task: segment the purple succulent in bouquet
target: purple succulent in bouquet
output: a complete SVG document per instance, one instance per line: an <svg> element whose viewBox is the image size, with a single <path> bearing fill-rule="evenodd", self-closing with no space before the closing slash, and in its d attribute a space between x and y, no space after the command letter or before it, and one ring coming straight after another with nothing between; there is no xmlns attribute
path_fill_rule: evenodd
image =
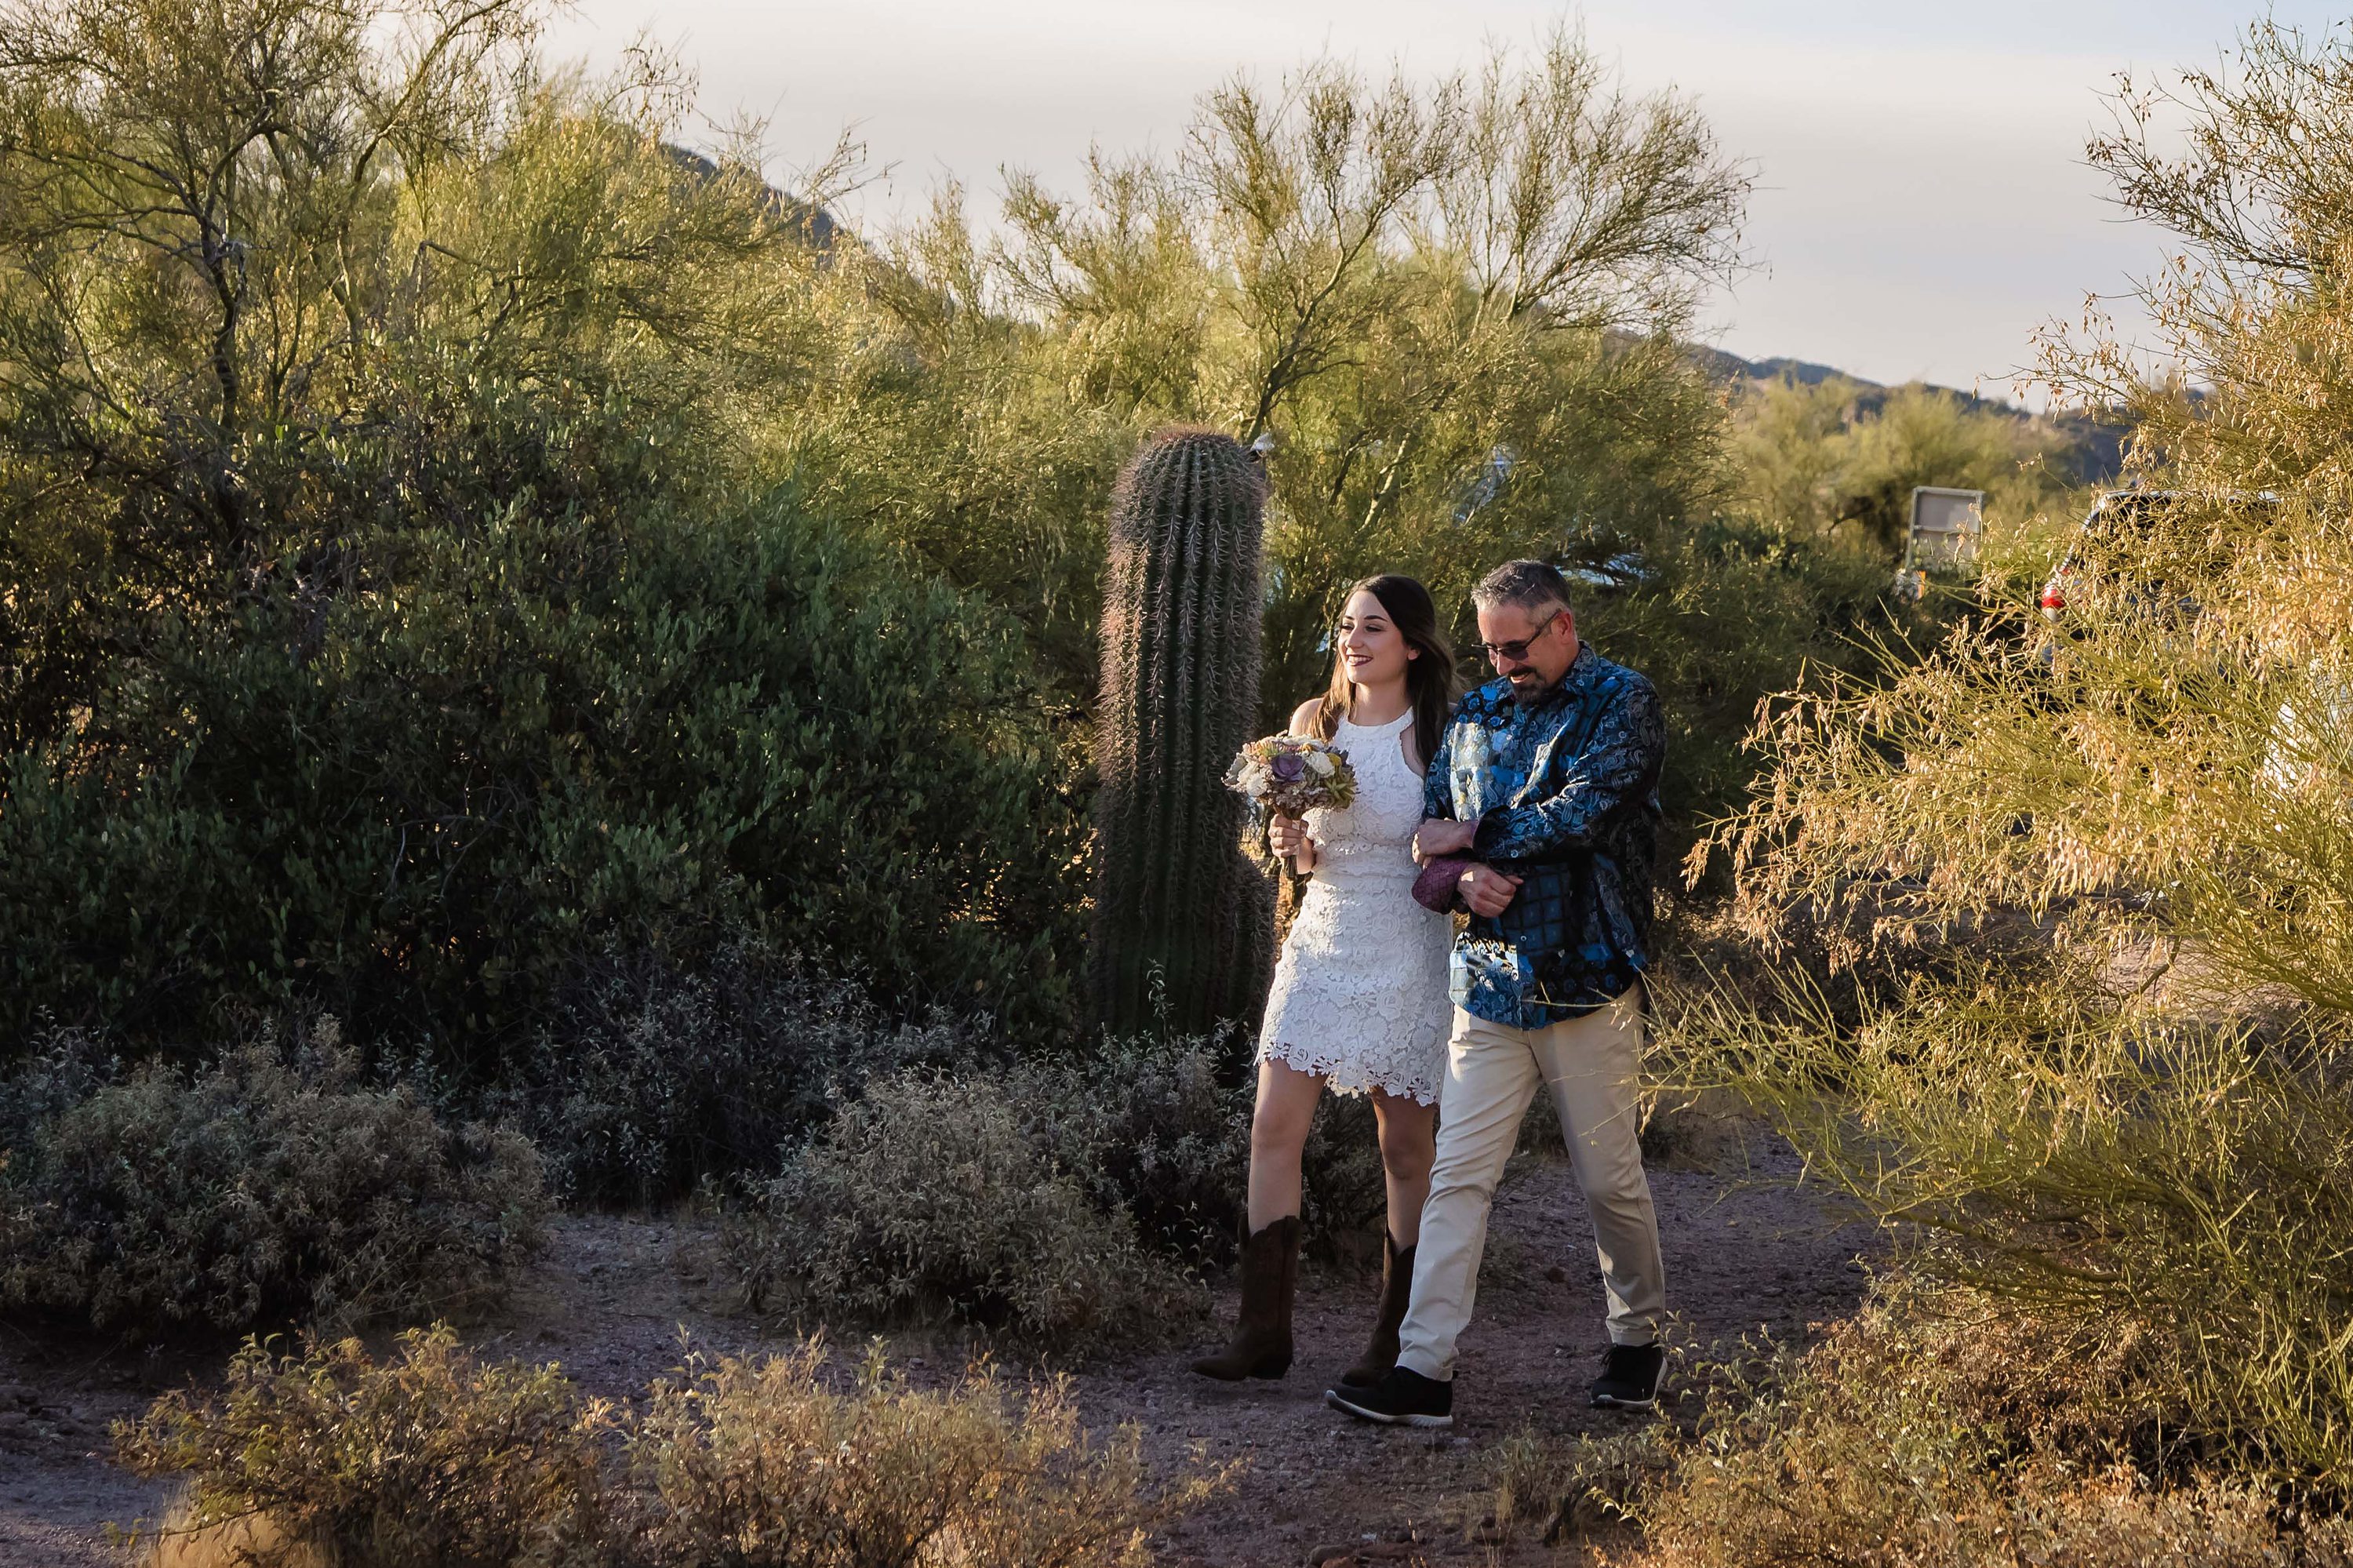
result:
<svg viewBox="0 0 2353 1568"><path fill-rule="evenodd" d="M1226 784L1271 811L1295 818L1314 810L1345 810L1353 801L1356 781L1345 753L1317 738L1284 735L1264 737L1245 745L1226 774Z"/></svg>

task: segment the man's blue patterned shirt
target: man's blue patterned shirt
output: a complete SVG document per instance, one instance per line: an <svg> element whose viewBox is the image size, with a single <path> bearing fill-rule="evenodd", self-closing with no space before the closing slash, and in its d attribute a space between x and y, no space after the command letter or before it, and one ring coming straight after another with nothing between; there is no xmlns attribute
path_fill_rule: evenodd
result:
<svg viewBox="0 0 2353 1568"><path fill-rule="evenodd" d="M1466 695L1458 705L1426 775L1426 816L1480 823L1468 854L1524 880L1511 904L1494 919L1473 915L1453 948L1450 985L1453 1001L1476 1016L1514 1027L1537 1028L1592 1011L1630 988L1647 968L1664 731L1657 695L1646 677L1603 659L1587 644L1556 685L1525 707L1514 700L1508 681L1498 679Z"/></svg>

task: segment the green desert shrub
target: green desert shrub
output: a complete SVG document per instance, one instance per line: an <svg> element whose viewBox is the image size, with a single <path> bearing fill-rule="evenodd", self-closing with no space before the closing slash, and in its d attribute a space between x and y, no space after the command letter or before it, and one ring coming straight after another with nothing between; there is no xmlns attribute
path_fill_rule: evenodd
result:
<svg viewBox="0 0 2353 1568"><path fill-rule="evenodd" d="M1742 746L1761 698L1831 671L1876 670L1876 647L1902 648L1905 639L1934 630L1936 608L1906 604L1893 596L1891 566L1875 556L1830 546L1798 531L1721 516L1688 528L1662 529L1642 541L1640 578L1615 581L1604 572L1578 595L1578 631L1611 658L1643 672L1658 689L1670 736L1661 790L1672 850L1741 799L1756 768Z"/></svg>
<svg viewBox="0 0 2353 1568"><path fill-rule="evenodd" d="M2064 498L2072 475L2075 433L2052 422L1919 383L1894 388L1867 387L1837 376L1807 385L1787 376L1738 388L1727 445L1738 513L1808 538L1844 545L1884 573L1903 552L1914 486L1951 486L1986 491L1989 525L2012 527Z"/></svg>
<svg viewBox="0 0 2353 1568"><path fill-rule="evenodd" d="M1132 1214L1146 1245L1189 1266L1223 1266L1235 1253L1245 1213L1253 1086L1230 1084L1233 1054L1229 1040L1148 1034L1107 1039L1093 1051L1069 1056L1022 1061L1007 1069L1007 1089L1045 1156L1082 1181L1100 1205ZM1369 1100L1328 1097L1319 1110L1303 1157L1303 1212L1308 1245L1322 1257L1352 1261L1378 1259L1387 1194Z"/></svg>
<svg viewBox="0 0 2353 1568"><path fill-rule="evenodd" d="M722 167L680 157L661 138L691 99L675 62L639 53L606 78L550 68L535 48L545 9L527 0L417 11L368 0L351 5L138 0L118 10L15 5L0 35L0 68L18 88L0 108L0 175L12 196L0 218L0 355L16 368L0 392L0 561L13 590L0 611L0 749L14 752L70 732L180 626L232 630L249 593L292 588L313 615L353 595L385 592L368 524L396 517L429 531L490 525L515 501L557 512L609 493L614 469L563 461L552 483L522 439L483 441L467 421L517 396L627 404L639 415L628 471L674 495L741 495L750 470L746 419L794 385L818 256L807 224L734 156Z"/></svg>
<svg viewBox="0 0 2353 1568"><path fill-rule="evenodd" d="M552 1186L567 1200L644 1203L679 1197L705 1181L772 1171L781 1146L797 1142L871 1078L910 1066L952 1066L976 1058L987 1039L977 1026L938 1020L921 1024L892 1021L874 1003L868 988L759 942L735 938L690 969L642 953L596 959L560 992L549 1022L513 1072L514 1087L491 1100L533 1137L548 1163Z"/></svg>
<svg viewBox="0 0 2353 1568"><path fill-rule="evenodd" d="M1230 1253L1247 1191L1250 1096L1229 1082L1230 1054L1217 1041L1147 1036L1108 1038L1095 1050L1078 1055L1018 1062L1006 1070L1006 1096L1020 1110L1025 1134L1050 1162L1079 1181L1099 1209L1130 1214L1145 1245L1184 1265L1221 1263Z"/></svg>
<svg viewBox="0 0 2353 1568"><path fill-rule="evenodd" d="M1679 1022L1680 1044L1696 1049L1816 1158L1815 1169L1878 1213L1966 1243L1935 1260L2055 1323L2098 1322L2113 1334L2164 1336L2176 1349L2162 1363L2189 1427L2234 1438L2243 1460L2284 1478L2338 1478L2353 1462L2342 1414L2353 1394L2343 1308L2353 1281L2353 1122L2338 1047L2308 1019L2273 1022L2121 1012L2088 964L2037 980L1988 966L1968 982L1929 980L1846 1031L1824 1012L1796 1005L1774 1020L1744 1009L1694 1009Z"/></svg>
<svg viewBox="0 0 2353 1568"><path fill-rule="evenodd" d="M1738 873L1737 916L1769 951L1795 917L1843 919L1859 955L1908 958L1915 944L2031 929L2041 953L1928 965L1848 1012L1802 994L1762 1004L1722 994L1665 1034L1774 1113L1810 1163L1877 1214L1953 1238L1933 1259L2055 1326L2082 1322L2168 1347L2154 1362L2183 1419L2253 1478L2314 1498L2353 1489L2353 623L2346 616L2353 446L2353 194L2343 101L2353 73L2348 40L2256 24L2219 70L2140 79L2092 153L2133 212L2173 234L2179 256L2144 291L2150 341L2055 337L2043 367L2056 392L2084 409L2127 409L2145 503L2082 535L2063 608L2046 620L2025 559L1990 561L1968 615L1922 660L1869 680L1826 682L1774 705L1756 733L1766 764L1747 807L1715 834Z"/></svg>
<svg viewBox="0 0 2353 1568"><path fill-rule="evenodd" d="M1155 1337L1198 1319L1206 1309L1206 1293L1182 1268L1144 1247L1127 1211L1100 1204L1079 1175L1060 1166L1028 1124L1025 1109L1000 1077L956 1079L919 1070L874 1082L790 1159L780 1174L754 1189L754 1203L730 1224L727 1247L752 1308L810 1319L878 1325L952 1322L997 1330L1030 1343L1089 1347Z"/></svg>
<svg viewBox="0 0 2353 1568"><path fill-rule="evenodd" d="M1083 800L1063 797L1067 726L1043 713L1016 620L948 588L870 530L856 542L797 496L774 440L825 327L810 313L829 272L808 207L768 190L744 158L687 159L661 140L691 96L661 60L633 55L609 81L549 69L536 55L537 0L436 9L142 0L120 14L18 5L0 28L0 68L25 90L0 104L0 355L17 367L0 392L0 1060L19 1054L40 1015L109 1031L132 1047L202 1035L227 998L326 1007L368 1035L424 1035L479 1069L528 1038L576 965L617 946L689 963L738 931L861 959L913 1014L934 1001L1050 1027L1070 1007L1056 953L1080 903ZM258 128L259 100L287 104L301 132Z"/></svg>
<svg viewBox="0 0 2353 1568"><path fill-rule="evenodd" d="M25 1030L41 1007L147 1034L198 1016L227 994L311 1000L380 1034L395 1024L478 1050L544 1022L559 988L617 943L686 966L741 930L862 964L912 1010L929 999L1037 1023L1068 1011L1051 938L1067 927L1078 817L1050 788L1050 752L1027 705L1018 640L977 607L832 536L783 495L723 516L537 503L527 487L480 526L380 540L354 568L370 587L310 612L294 587L259 595L233 632L177 640L79 734L0 760L0 1027Z"/></svg>
<svg viewBox="0 0 2353 1568"><path fill-rule="evenodd" d="M447 1127L407 1088L366 1088L330 1019L306 1033L290 1056L266 1035L197 1070L154 1063L119 1075L69 1043L58 1043L6 1085L5 1165L0 1165L0 1303L146 1333L240 1329L296 1317L336 1320L445 1310L495 1296L535 1249L547 1206L537 1153L520 1134L480 1126Z"/></svg>
<svg viewBox="0 0 2353 1568"><path fill-rule="evenodd" d="M817 1346L757 1361L690 1359L632 1407L584 1399L554 1367L478 1361L440 1325L404 1336L396 1355L381 1362L349 1340L280 1357L248 1343L216 1395L171 1394L116 1435L121 1457L142 1474L186 1477L189 1496L165 1542L180 1563L242 1562L250 1568L406 1568L425 1563L469 1568L905 1568L950 1562L983 1568L1122 1568L1148 1562L1144 1532L1213 1488L1214 1478L1194 1471L1150 1487L1134 1428L1104 1440L1085 1433L1060 1385L1015 1389L985 1369L934 1391L912 1388L873 1361L845 1389Z"/></svg>
<svg viewBox="0 0 2353 1568"><path fill-rule="evenodd" d="M1229 1040L1145 1035L1110 1039L1083 1054L995 1062L969 1057L957 1075L925 1067L878 1076L789 1154L781 1174L754 1185L728 1224L729 1250L749 1302L756 1308L843 1324L953 1322L1002 1330L1021 1340L1091 1348L1181 1330L1206 1304L1196 1276L1231 1261L1246 1215L1251 1088L1231 1084ZM1319 1257L1354 1266L1378 1258L1387 1194L1368 1101L1333 1098L1321 1109L1302 1165L1307 1238Z"/></svg>

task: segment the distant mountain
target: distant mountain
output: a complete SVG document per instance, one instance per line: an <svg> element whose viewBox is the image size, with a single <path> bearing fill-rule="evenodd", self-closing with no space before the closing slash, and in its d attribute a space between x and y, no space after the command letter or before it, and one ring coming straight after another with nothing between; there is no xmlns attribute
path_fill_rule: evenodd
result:
<svg viewBox="0 0 2353 1568"><path fill-rule="evenodd" d="M786 227L797 228L806 243L821 254L830 254L838 243L858 244L856 237L846 232L829 212L823 207L807 202L764 183L764 203L770 214ZM674 143L663 143L660 149L676 164L702 180L716 180L723 172L720 164L706 155Z"/></svg>
<svg viewBox="0 0 2353 1568"><path fill-rule="evenodd" d="M2071 441L2069 477L2075 483L2102 484L2113 482L2120 471L2127 427L2077 415L2039 416L2014 404L1953 388L1930 386L1930 389L1946 393L1971 412L1993 414L2051 426ZM1846 380L1857 388L1857 413L1873 416L1894 388L1825 365L1785 357L1749 360L1707 344L1692 344L1689 355L1713 379L1766 381L1787 378L1811 387L1834 378Z"/></svg>
<svg viewBox="0 0 2353 1568"><path fill-rule="evenodd" d="M1816 385L1836 376L1867 387L1878 385L1826 365L1784 357L1751 361L1707 344L1691 344L1692 357L1716 380L1728 380L1739 376L1753 380L1772 380L1787 377L1803 385Z"/></svg>

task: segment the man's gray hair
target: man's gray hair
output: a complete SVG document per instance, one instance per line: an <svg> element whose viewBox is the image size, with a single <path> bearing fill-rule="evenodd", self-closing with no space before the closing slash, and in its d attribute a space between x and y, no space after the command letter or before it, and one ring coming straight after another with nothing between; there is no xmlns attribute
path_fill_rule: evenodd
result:
<svg viewBox="0 0 2353 1568"><path fill-rule="evenodd" d="M1484 608L1510 604L1535 617L1546 616L1555 609L1571 609L1570 591L1566 577L1554 567L1539 560L1523 559L1508 562L1491 570L1476 584L1472 595L1474 605Z"/></svg>

